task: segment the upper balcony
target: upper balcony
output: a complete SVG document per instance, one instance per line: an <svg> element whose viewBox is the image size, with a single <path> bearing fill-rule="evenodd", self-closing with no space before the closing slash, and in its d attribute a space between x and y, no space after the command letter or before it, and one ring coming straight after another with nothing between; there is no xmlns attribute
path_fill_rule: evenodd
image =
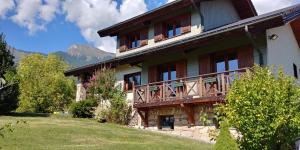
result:
<svg viewBox="0 0 300 150"><path fill-rule="evenodd" d="M224 96L229 92L230 87L234 80L239 79L242 73L246 72L249 68L241 69L219 73L214 73L208 74L192 77L182 78L174 80L158 82L147 84L148 85L135 86L133 91L134 95L134 107L142 109L143 108L159 107L168 106L173 106L185 104L192 104L211 103L220 103L224 102Z"/></svg>

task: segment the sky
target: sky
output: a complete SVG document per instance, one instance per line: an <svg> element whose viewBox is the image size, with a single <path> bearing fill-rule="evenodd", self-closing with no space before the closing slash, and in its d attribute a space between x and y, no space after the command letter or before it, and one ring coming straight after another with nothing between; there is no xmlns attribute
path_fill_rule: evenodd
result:
<svg viewBox="0 0 300 150"><path fill-rule="evenodd" d="M0 33L3 32L5 34L7 43L12 46L18 49L29 51L45 53L49 53L57 51L65 51L73 44L86 44L110 52L115 52L116 39L109 37L100 38L97 34L97 31L104 28L119 22L130 18L175 0L0 0ZM292 5L300 2L300 0L252 0L259 14L261 14Z"/></svg>

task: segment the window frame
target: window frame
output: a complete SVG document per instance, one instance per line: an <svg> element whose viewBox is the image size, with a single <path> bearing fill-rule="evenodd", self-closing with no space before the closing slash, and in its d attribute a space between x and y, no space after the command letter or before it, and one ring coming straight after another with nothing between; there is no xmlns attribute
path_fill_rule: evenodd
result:
<svg viewBox="0 0 300 150"><path fill-rule="evenodd" d="M135 85L141 85L141 79L142 81L141 72L134 72L136 73L125 74L124 77L124 86L123 88L125 92L132 92L134 88ZM136 76L140 76L140 81L139 81L140 83L139 84L131 83L132 85L131 84L131 89L129 89L129 78L132 77L134 78Z"/></svg>

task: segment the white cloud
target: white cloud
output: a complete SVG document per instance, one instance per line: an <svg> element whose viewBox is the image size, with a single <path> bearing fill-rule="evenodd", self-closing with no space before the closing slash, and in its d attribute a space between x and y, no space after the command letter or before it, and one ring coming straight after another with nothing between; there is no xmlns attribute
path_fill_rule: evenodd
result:
<svg viewBox="0 0 300 150"><path fill-rule="evenodd" d="M252 0L252 2L253 2L256 9L259 14L261 14L269 12L280 9L286 7L290 6L291 5L296 1L294 0Z"/></svg>
<svg viewBox="0 0 300 150"><path fill-rule="evenodd" d="M47 22L49 22L53 20L55 16L55 13L59 11L58 9L59 7L59 0L45 0L46 4L41 6L39 11L40 11L39 17L43 20Z"/></svg>
<svg viewBox="0 0 300 150"><path fill-rule="evenodd" d="M6 13L10 10L14 8L15 6L14 0L1 0L0 5L0 18L4 18L6 17Z"/></svg>
<svg viewBox="0 0 300 150"><path fill-rule="evenodd" d="M169 3L174 1L176 0L168 0L167 3Z"/></svg>
<svg viewBox="0 0 300 150"><path fill-rule="evenodd" d="M93 43L97 47L101 49L106 51L115 52L116 46L116 42L115 38L106 37L104 38L100 38L97 33L97 31L121 21L127 19L144 12L147 10L144 0L136 0L133 4L131 0L124 0L120 6L120 11L117 7L116 1L108 0L66 0L63 4L63 10L66 15L66 20L73 22L79 27L84 38L89 42Z"/></svg>
<svg viewBox="0 0 300 150"><path fill-rule="evenodd" d="M27 28L29 32L31 35L38 31L43 30L47 29L46 28L45 26L54 19L55 15L59 8L59 1L57 0L47 0L43 2L42 0L18 0L16 1L17 5L16 14L11 17L12 21L19 25L19 26Z"/></svg>

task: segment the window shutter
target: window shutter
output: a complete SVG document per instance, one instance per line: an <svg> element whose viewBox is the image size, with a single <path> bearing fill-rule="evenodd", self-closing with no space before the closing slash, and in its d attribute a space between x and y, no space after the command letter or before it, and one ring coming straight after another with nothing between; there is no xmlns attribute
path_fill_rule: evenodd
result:
<svg viewBox="0 0 300 150"><path fill-rule="evenodd" d="M185 78L187 75L187 61L185 60L180 60L182 61L178 61L176 64L176 74L177 78Z"/></svg>
<svg viewBox="0 0 300 150"><path fill-rule="evenodd" d="M207 55L200 57L199 64L199 73L200 75L207 74L212 72L212 67L211 63L212 65L211 57L210 55Z"/></svg>
<svg viewBox="0 0 300 150"><path fill-rule="evenodd" d="M182 28L181 27L182 33L186 33L191 32L191 15L189 14L185 14L187 15L183 15L181 19L181 26Z"/></svg>
<svg viewBox="0 0 300 150"><path fill-rule="evenodd" d="M158 42L163 40L164 38L164 34L166 30L165 24L161 23L157 23L159 24L155 24L154 29L155 27L154 31L155 29L154 33L155 31L155 37L154 38L155 42Z"/></svg>
<svg viewBox="0 0 300 150"><path fill-rule="evenodd" d="M253 49L251 48L241 48L243 49L239 49L238 54L238 62L239 68L241 68L252 67L254 64Z"/></svg>
<svg viewBox="0 0 300 150"><path fill-rule="evenodd" d="M124 35L122 36L121 36L120 40L120 44L119 51L121 52L125 52L127 48L126 41L127 39L125 35Z"/></svg>
<svg viewBox="0 0 300 150"><path fill-rule="evenodd" d="M147 29L143 29L140 33L141 41L141 46L149 45L148 44L148 27Z"/></svg>
<svg viewBox="0 0 300 150"><path fill-rule="evenodd" d="M149 66L148 73L148 83L151 83L159 81L158 80L158 70L157 66L151 66L150 68Z"/></svg>

